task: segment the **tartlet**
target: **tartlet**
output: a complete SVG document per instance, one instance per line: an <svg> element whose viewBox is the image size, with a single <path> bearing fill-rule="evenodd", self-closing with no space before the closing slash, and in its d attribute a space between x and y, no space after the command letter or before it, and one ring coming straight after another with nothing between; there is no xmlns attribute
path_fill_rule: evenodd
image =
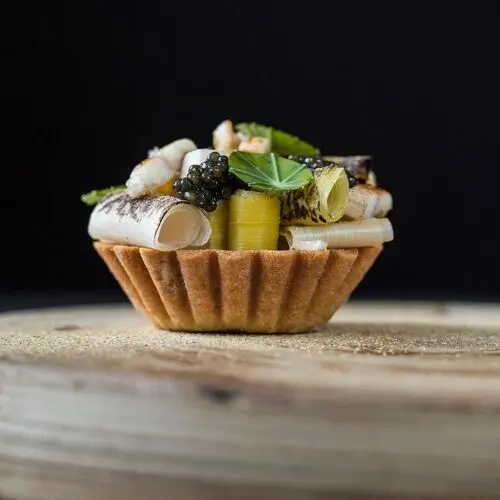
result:
<svg viewBox="0 0 500 500"><path fill-rule="evenodd" d="M178 331L236 331L260 333L289 332L305 332L324 324L348 298L370 268L382 250L381 246L356 249L335 249L319 251L265 251L185 250L162 252L153 249L96 242L93 245L137 311L145 315L157 328Z"/></svg>
<svg viewBox="0 0 500 500"><path fill-rule="evenodd" d="M136 310L146 316L156 328L165 330L203 332L293 333L311 331L327 322L360 283L382 250L385 242L392 240L392 228L385 216L392 206L390 194L376 186L372 169L362 166L368 157L349 157L342 167L342 157L324 161L319 154L301 155L307 143L293 144L288 155L273 152L272 134L267 137L231 134L226 120L214 132L214 150L200 150L189 140L183 139L153 152L133 170L127 185L101 193L92 192L83 199L95 205L89 225L94 247ZM266 161L276 169L277 179L254 181L260 167L266 174ZM209 173L222 172L219 185L209 184ZM266 147L266 151L248 151L253 147ZM194 173L204 175L196 185ZM248 163L253 170L246 171L240 166Z"/></svg>

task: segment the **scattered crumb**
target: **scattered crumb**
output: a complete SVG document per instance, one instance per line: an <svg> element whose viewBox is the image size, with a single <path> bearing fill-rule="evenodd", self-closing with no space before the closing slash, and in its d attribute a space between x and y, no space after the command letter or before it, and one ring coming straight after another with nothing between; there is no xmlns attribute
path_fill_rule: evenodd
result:
<svg viewBox="0 0 500 500"><path fill-rule="evenodd" d="M81 328L77 325L71 324L66 324L68 325L63 325L55 327L54 328L55 331L73 331L78 330Z"/></svg>
<svg viewBox="0 0 500 500"><path fill-rule="evenodd" d="M130 308L119 306L107 306L13 313L0 317L0 358L20 360L52 360L88 362L95 363L104 359L108 364L121 362L132 365L140 359L151 366L168 363L195 370L203 366L212 366L218 363L230 367L236 362L240 366L265 366L295 356L314 358L336 354L342 356L419 356L427 358L439 356L452 360L463 359L471 355L490 356L492 364L500 351L500 326L460 326L444 324L429 324L414 322L386 322L381 318L369 323L357 310L350 320L345 314L319 331L303 334L281 334L265 335L257 334L189 333L157 331L142 317Z"/></svg>

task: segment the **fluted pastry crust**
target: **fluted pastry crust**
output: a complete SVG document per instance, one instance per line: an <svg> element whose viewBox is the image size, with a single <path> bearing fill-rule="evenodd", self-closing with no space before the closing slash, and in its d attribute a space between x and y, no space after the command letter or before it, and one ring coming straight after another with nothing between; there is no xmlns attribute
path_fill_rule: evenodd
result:
<svg viewBox="0 0 500 500"><path fill-rule="evenodd" d="M309 331L327 322L335 312L349 297L381 252L382 246L353 249L335 249L320 251L262 251L186 250L163 252L151 249L100 242L94 242L94 246L135 308L149 318L157 328L179 331L236 331L256 333L288 333Z"/></svg>

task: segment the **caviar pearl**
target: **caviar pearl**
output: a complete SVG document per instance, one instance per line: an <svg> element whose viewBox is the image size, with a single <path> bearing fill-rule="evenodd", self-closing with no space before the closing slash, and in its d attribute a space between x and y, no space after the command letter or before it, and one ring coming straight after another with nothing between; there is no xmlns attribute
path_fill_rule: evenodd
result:
<svg viewBox="0 0 500 500"><path fill-rule="evenodd" d="M174 189L177 197L185 200L209 212L215 210L217 205L217 201L221 199L228 199L231 195L242 184L229 171L229 164L228 157L220 154L212 151L207 160L200 165L192 165L188 170L187 177L177 180L174 184Z"/></svg>

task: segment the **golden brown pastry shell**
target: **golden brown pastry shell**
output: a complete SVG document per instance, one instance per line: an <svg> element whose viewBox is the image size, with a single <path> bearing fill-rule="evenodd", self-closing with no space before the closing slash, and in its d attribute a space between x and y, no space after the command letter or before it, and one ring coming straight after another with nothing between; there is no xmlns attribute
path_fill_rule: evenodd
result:
<svg viewBox="0 0 500 500"><path fill-rule="evenodd" d="M157 328L178 331L236 331L252 333L289 333L310 331L327 322L335 312L349 297L381 252L382 246L353 249L335 249L320 251L264 251L185 250L162 252L147 248L100 242L94 242L94 246L135 308L149 318Z"/></svg>

